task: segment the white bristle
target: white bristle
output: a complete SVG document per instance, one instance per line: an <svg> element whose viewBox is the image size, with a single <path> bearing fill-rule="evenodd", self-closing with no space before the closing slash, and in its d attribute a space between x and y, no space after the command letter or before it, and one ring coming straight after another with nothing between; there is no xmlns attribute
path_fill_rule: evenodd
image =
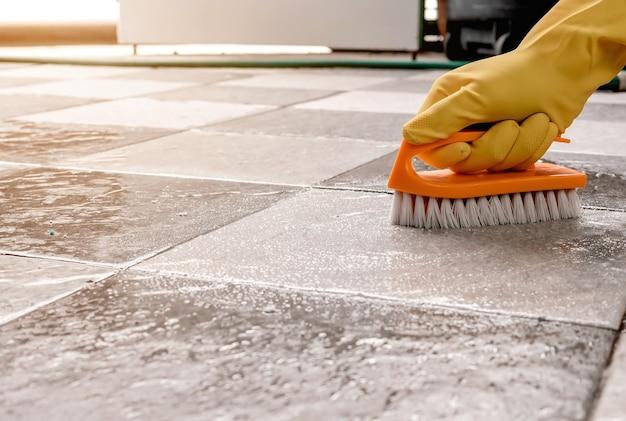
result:
<svg viewBox="0 0 626 421"><path fill-rule="evenodd" d="M477 202L479 213L479 218L481 222L481 225L485 226L498 225L498 220L496 216L492 212L488 197L480 197Z"/></svg>
<svg viewBox="0 0 626 421"><path fill-rule="evenodd" d="M400 216L401 212L402 200L403 193L395 191L393 196L393 200L392 209L390 217L392 225L400 225Z"/></svg>
<svg viewBox="0 0 626 421"><path fill-rule="evenodd" d="M569 200L565 191L563 190L557 190L557 199L560 217L562 219L566 219L570 218L570 207Z"/></svg>
<svg viewBox="0 0 626 421"><path fill-rule="evenodd" d="M470 227L477 227L481 226L478 207L475 198L471 198L466 200L465 207Z"/></svg>
<svg viewBox="0 0 626 421"><path fill-rule="evenodd" d="M515 193L512 198L513 210L514 219L516 224L523 224L527 222L524 206L523 200L520 193Z"/></svg>
<svg viewBox="0 0 626 421"><path fill-rule="evenodd" d="M554 192L555 191L548 191L546 194L546 199L551 220L556 220L560 219L560 215L557 202L556 196Z"/></svg>
<svg viewBox="0 0 626 421"><path fill-rule="evenodd" d="M576 190L572 189L567 192L568 200L569 198L572 213L572 217L576 218L580 217L582 208L581 202Z"/></svg>
<svg viewBox="0 0 626 421"><path fill-rule="evenodd" d="M413 218L413 199L412 195L408 193L404 193L402 197L402 202L400 216L400 225L405 226L411 226Z"/></svg>
<svg viewBox="0 0 626 421"><path fill-rule="evenodd" d="M504 214L505 214L507 222L504 223L508 224L515 224L515 218L513 212L513 207L510 195L506 194L500 196L500 200Z"/></svg>
<svg viewBox="0 0 626 421"><path fill-rule="evenodd" d="M499 224L504 224L508 223L507 218L502 206L499 196L491 196L489 200L489 204L490 208L492 214Z"/></svg>
<svg viewBox="0 0 626 421"><path fill-rule="evenodd" d="M413 225L417 227L423 228L425 226L426 212L424 203L425 199L421 196L416 196L415 201L413 220Z"/></svg>
<svg viewBox="0 0 626 421"><path fill-rule="evenodd" d="M440 228L440 213L438 204L437 199L431 197L428 202L426 210L426 217L425 228L430 229L436 229Z"/></svg>
<svg viewBox="0 0 626 421"><path fill-rule="evenodd" d="M455 217L453 209L451 199L442 199L440 209L441 219L442 223L440 225L444 228L460 228L460 224Z"/></svg>
<svg viewBox="0 0 626 421"><path fill-rule="evenodd" d="M536 192L535 195L535 200L534 200L537 217L537 222L544 222L550 220L550 215L546 199L543 192Z"/></svg>
<svg viewBox="0 0 626 421"><path fill-rule="evenodd" d="M411 194L398 192L394 192L391 220L392 224L431 229L446 228L463 228L487 226L502 224L518 224L572 218L579 217L581 210L581 204L576 190L558 190L553 191L504 194L499 196L486 196L477 198L459 199L439 199L432 197L415 196Z"/></svg>
<svg viewBox="0 0 626 421"><path fill-rule="evenodd" d="M463 199L455 199L453 205L453 213L457 222L461 228L467 228L471 226L467 213Z"/></svg>
<svg viewBox="0 0 626 421"><path fill-rule="evenodd" d="M532 193L528 192L524 194L524 206L527 222L533 223L537 222L537 216L534 202Z"/></svg>

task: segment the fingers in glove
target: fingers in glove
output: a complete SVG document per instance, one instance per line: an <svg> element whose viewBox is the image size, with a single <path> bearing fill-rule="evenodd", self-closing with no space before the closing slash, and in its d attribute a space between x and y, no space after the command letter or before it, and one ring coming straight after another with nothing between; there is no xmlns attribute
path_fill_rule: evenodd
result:
<svg viewBox="0 0 626 421"><path fill-rule="evenodd" d="M543 156L549 148L557 136L559 131L558 126L554 123L550 122L547 132L541 144L536 149L533 153L530 158L523 162L512 168L520 171L525 170L531 166Z"/></svg>
<svg viewBox="0 0 626 421"><path fill-rule="evenodd" d="M421 112L403 126L403 138L412 144L425 144L447 138L451 135L474 123L483 122L484 116L484 105L480 96L466 86L440 100Z"/></svg>
<svg viewBox="0 0 626 421"><path fill-rule="evenodd" d="M526 162L532 158L540 147L543 145L548 133L550 121L548 116L543 113L538 113L532 115L524 120L520 126L519 134L508 155L502 162L488 169L495 172L509 169Z"/></svg>
<svg viewBox="0 0 626 421"><path fill-rule="evenodd" d="M482 137L471 144L471 152L468 158L461 162L450 167L454 172L461 173L468 173L485 170L494 167L504 161L510 152L519 134L520 127L514 120L506 120L493 125Z"/></svg>
<svg viewBox="0 0 626 421"><path fill-rule="evenodd" d="M419 158L427 164L436 168L447 168L457 164L462 161L468 158L471 152L471 146L467 143L455 143L444 146L419 154Z"/></svg>

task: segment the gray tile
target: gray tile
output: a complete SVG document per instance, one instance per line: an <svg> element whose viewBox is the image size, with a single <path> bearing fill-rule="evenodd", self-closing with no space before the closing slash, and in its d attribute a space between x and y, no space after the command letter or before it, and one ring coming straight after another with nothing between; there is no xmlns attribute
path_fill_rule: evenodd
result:
<svg viewBox="0 0 626 421"><path fill-rule="evenodd" d="M0 69L0 77L38 78L45 79L55 79L59 80L101 78L116 75L124 75L144 71L140 68L126 67L66 65L50 64L42 64L38 65L18 66Z"/></svg>
<svg viewBox="0 0 626 421"><path fill-rule="evenodd" d="M626 122L626 104L615 104L593 103L587 103L578 119L581 120L610 121L617 121Z"/></svg>
<svg viewBox="0 0 626 421"><path fill-rule="evenodd" d="M412 92L423 93L428 93L432 85L433 81L427 80L416 80L408 78L406 79L400 79L375 85L369 86L364 90L371 91L379 91L402 92L408 93Z"/></svg>
<svg viewBox="0 0 626 421"><path fill-rule="evenodd" d="M183 82L211 83L233 79L248 77L248 75L236 73L222 69L200 68L188 68L158 67L127 74L108 76L111 78L149 80Z"/></svg>
<svg viewBox="0 0 626 421"><path fill-rule="evenodd" d="M141 264L144 269L190 274L212 280L241 280L324 291L332 290L436 304L570 321L616 328L626 307L626 212L585 211L581 220L463 230L426 231L389 225L391 195L356 192L313 190L301 194L217 231L195 239Z"/></svg>
<svg viewBox="0 0 626 421"><path fill-rule="evenodd" d="M282 106L308 101L330 95L334 92L332 91L296 89L247 87L231 86L224 86L208 85L174 90L162 93L150 95L151 98L164 100L187 101L220 101L232 103L245 104L256 104Z"/></svg>
<svg viewBox="0 0 626 421"><path fill-rule="evenodd" d="M213 123L237 118L273 109L269 106L225 103L202 101L185 102L169 101L162 101L142 97L102 102L61 110L23 116L20 120L42 123L51 123L75 125L75 124L136 127L149 127L176 130L182 130L197 126L202 126Z"/></svg>
<svg viewBox="0 0 626 421"><path fill-rule="evenodd" d="M345 189L362 190L380 192L392 192L387 187L387 180L396 157L396 151L391 153L327 180L320 184L320 186ZM432 169L418 159L414 159L413 166L416 171L420 171Z"/></svg>
<svg viewBox="0 0 626 421"><path fill-rule="evenodd" d="M212 125L210 129L228 132L250 134L279 135L308 137L331 138L345 138L393 142L398 143L402 137L401 127L413 116L409 114L377 113L346 112L322 110L283 109L260 115L223 123Z"/></svg>
<svg viewBox="0 0 626 421"><path fill-rule="evenodd" d="M161 129L107 126L43 124L20 121L7 121L0 124L0 159L7 161L25 162L47 164L57 164L63 160L80 157L163 136L173 132Z"/></svg>
<svg viewBox="0 0 626 421"><path fill-rule="evenodd" d="M27 312L66 295L91 282L99 280L113 273L113 270L100 267L89 266L81 264L6 255L0 255L0 324L5 323ZM0 227L0 232L4 230Z"/></svg>
<svg viewBox="0 0 626 421"><path fill-rule="evenodd" d="M0 88L12 87L19 86L49 82L49 80L43 79L26 78L0 77Z"/></svg>
<svg viewBox="0 0 626 421"><path fill-rule="evenodd" d="M626 332L622 331L613 351L610 365L606 370L600 395L596 404L591 420L596 421L618 421L626 419L626 402L624 398L626 395Z"/></svg>
<svg viewBox="0 0 626 421"><path fill-rule="evenodd" d="M297 72L284 72L273 74L257 75L247 78L235 79L217 83L223 86L237 86L271 88L312 89L338 91L344 91L361 88L393 80L392 78L365 74L361 75L347 74L337 74L333 72L326 73L314 72L309 72L304 70Z"/></svg>
<svg viewBox="0 0 626 421"><path fill-rule="evenodd" d="M0 95L0 119L4 119L12 117L16 117L29 114L61 109L90 103L93 100L58 96L38 95Z"/></svg>
<svg viewBox="0 0 626 421"><path fill-rule="evenodd" d="M379 157L394 149L395 145L377 142L347 139L317 139L275 136L226 134L194 130L86 157L67 162L71 165L83 168L133 172L147 174L167 174L253 182L309 185L337 175L363 163Z"/></svg>
<svg viewBox="0 0 626 421"><path fill-rule="evenodd" d="M0 249L66 257L90 261L122 263L130 261L148 253L179 243L224 225L272 204L287 195L281 187L181 179L37 168L3 173L0 182Z"/></svg>
<svg viewBox="0 0 626 421"><path fill-rule="evenodd" d="M626 210L626 157L618 156L595 155L583 154L575 154L552 152L546 155L545 160L585 172L588 177L588 182L586 187L579 192L584 205L604 207L616 209Z"/></svg>
<svg viewBox="0 0 626 421"><path fill-rule="evenodd" d="M551 150L556 152L590 154L622 156L626 157L626 121L598 121L577 119L566 131L564 136L572 139L572 143L566 144L556 142L551 146Z"/></svg>
<svg viewBox="0 0 626 421"><path fill-rule="evenodd" d="M83 290L62 301L0 328L0 418L15 420L83 420L96 414L99 419L133 418L158 420L255 419L291 420L342 419L483 419L584 420L614 336L613 331L560 323L471 314L395 305L382 301L310 294L128 273Z"/></svg>

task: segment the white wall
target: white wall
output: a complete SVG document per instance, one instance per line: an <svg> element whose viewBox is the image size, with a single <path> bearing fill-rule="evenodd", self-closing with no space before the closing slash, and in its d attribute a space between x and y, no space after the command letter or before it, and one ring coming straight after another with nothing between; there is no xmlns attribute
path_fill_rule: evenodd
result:
<svg viewBox="0 0 626 421"><path fill-rule="evenodd" d="M419 0L120 0L120 20L118 26L118 38L120 42L140 44L153 43L158 44L181 43L190 44L201 43L269 44L286 45L322 45L338 48L350 49L417 50Z"/></svg>

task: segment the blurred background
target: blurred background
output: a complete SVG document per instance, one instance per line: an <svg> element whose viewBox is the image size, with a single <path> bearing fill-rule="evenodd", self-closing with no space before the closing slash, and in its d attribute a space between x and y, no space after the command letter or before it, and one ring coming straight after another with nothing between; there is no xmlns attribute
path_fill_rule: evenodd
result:
<svg viewBox="0 0 626 421"><path fill-rule="evenodd" d="M14 48L27 46L98 45L102 47L88 49L86 54L124 55L129 54L217 54L266 53L329 53L333 51L408 52L414 60L421 53L445 54L448 60L473 60L505 52L515 48L527 32L557 1L551 0L395 0L391 8L389 0L320 0L316 2L285 0L232 0L227 2L216 0L53 0L1 0L2 12L0 19L0 42L5 54L42 54L41 50ZM77 53L77 48L56 51ZM134 48L104 48L113 46Z"/></svg>

